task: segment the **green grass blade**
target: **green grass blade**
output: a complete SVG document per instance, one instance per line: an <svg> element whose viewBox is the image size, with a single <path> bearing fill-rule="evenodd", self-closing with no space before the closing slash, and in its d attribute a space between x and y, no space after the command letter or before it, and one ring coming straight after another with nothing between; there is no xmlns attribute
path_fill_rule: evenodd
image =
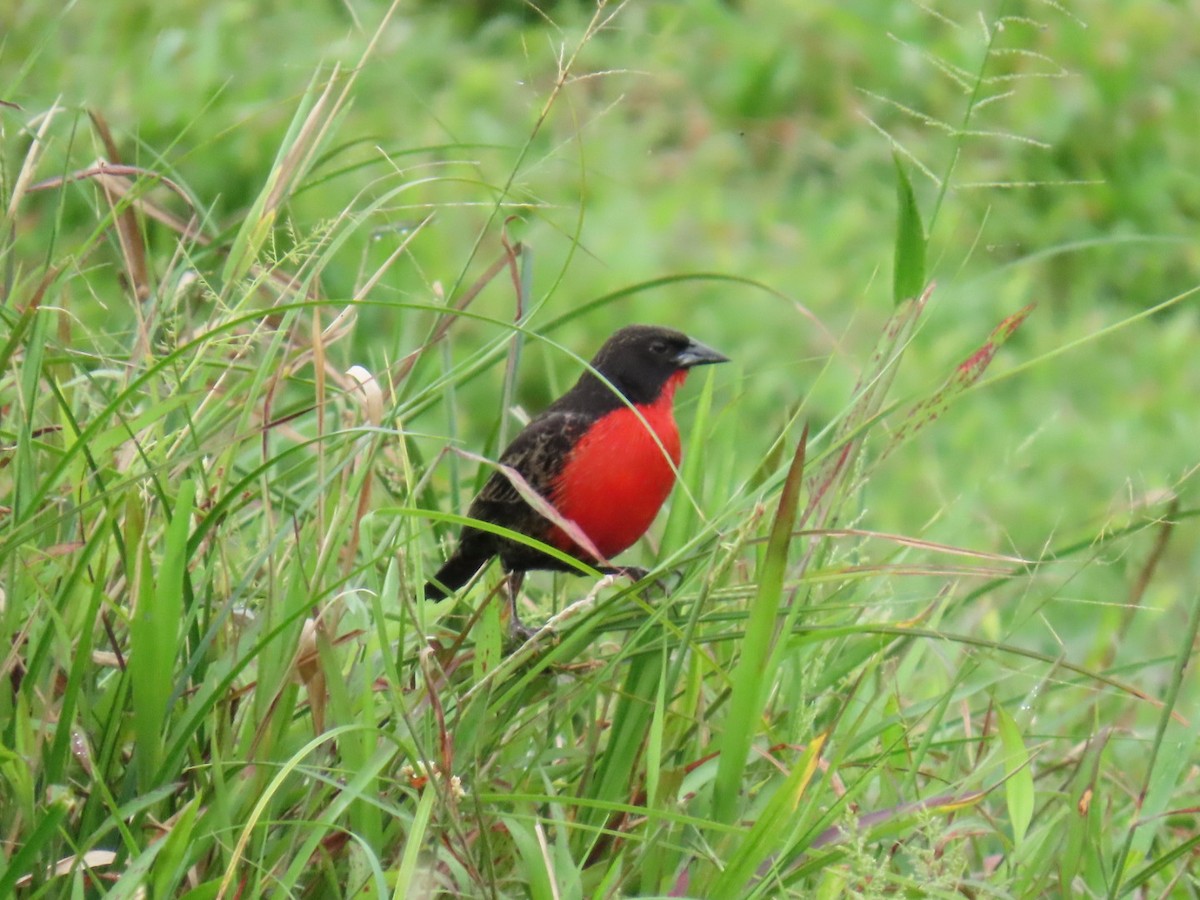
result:
<svg viewBox="0 0 1200 900"><path fill-rule="evenodd" d="M420 797L405 839L404 849L396 876L395 889L393 895L394 900L421 895L427 890L426 886L419 881L417 869L422 851L426 845L426 837L438 791L428 784Z"/></svg>
<svg viewBox="0 0 1200 900"><path fill-rule="evenodd" d="M164 536L163 557L156 576L146 534L142 532L137 545L131 548L138 561L137 584L137 605L130 623L130 653L129 668L133 694L135 727L138 734L139 782L143 791L152 787L159 762L168 704L172 691L176 660L181 657L183 591L191 513L195 491L194 481L185 480L180 486L174 511Z"/></svg>
<svg viewBox="0 0 1200 900"><path fill-rule="evenodd" d="M27 834L24 841L0 869L0 896L15 896L15 886L23 876L33 875L36 880L40 880L38 867L39 861L66 817L68 811L64 801L42 807L42 813L37 822Z"/></svg>
<svg viewBox="0 0 1200 900"><path fill-rule="evenodd" d="M720 742L720 755L714 788L713 815L718 822L728 823L734 821L739 807L743 773L765 701L765 690L775 675L764 663L772 657L777 618L782 601L783 584L787 569L787 558L802 488L808 434L806 426L792 459L772 525L738 663L731 676L732 688L729 713Z"/></svg>
<svg viewBox="0 0 1200 900"><path fill-rule="evenodd" d="M1124 842L1115 861L1109 895L1110 900L1121 895L1131 856L1140 847L1149 847L1149 837L1140 835L1138 830L1146 830L1145 817L1155 817L1164 811L1169 795L1161 785L1173 780L1177 766L1181 772L1184 762L1179 758L1181 753L1189 760L1188 765L1194 764L1194 743L1164 745L1172 721L1200 630L1200 597L1193 595L1186 625L1179 634L1179 644L1163 704L1160 710L1155 735L1150 750L1141 793L1144 798L1155 800L1155 809L1143 805L1129 825ZM1152 797L1148 794L1152 786L1158 788ZM1158 766L1166 767L1167 772L1160 775ZM1188 730L1194 732L1194 723Z"/></svg>
<svg viewBox="0 0 1200 900"><path fill-rule="evenodd" d="M898 154L894 154L898 204L894 260L893 299L896 305L919 296L924 289L926 282L925 261L927 241L911 180Z"/></svg>
<svg viewBox="0 0 1200 900"><path fill-rule="evenodd" d="M996 706L999 733L1004 753L1005 791L1009 815L1012 827L1014 845L1020 849L1033 816L1035 799L1033 775L1030 766L1030 758L1019 728L1016 722L1002 705Z"/></svg>
<svg viewBox="0 0 1200 900"><path fill-rule="evenodd" d="M749 883L758 867L784 843L801 802L817 770L821 752L828 735L819 735L811 739L785 779L775 790L762 812L746 834L735 842L724 866L707 895L717 897L744 896Z"/></svg>

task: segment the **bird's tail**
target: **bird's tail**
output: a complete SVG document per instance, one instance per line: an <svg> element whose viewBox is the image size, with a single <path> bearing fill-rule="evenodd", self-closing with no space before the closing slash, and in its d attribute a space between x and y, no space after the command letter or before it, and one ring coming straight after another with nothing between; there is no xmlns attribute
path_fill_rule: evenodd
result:
<svg viewBox="0 0 1200 900"><path fill-rule="evenodd" d="M460 545L426 585L424 591L425 600L434 601L440 600L457 590L467 583L493 555L493 549L477 547L474 542L464 538Z"/></svg>

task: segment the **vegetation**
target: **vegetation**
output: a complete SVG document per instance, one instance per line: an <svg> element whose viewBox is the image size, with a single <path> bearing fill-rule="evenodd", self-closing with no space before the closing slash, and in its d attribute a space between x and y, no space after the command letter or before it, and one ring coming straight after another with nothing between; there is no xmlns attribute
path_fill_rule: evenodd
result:
<svg viewBox="0 0 1200 900"><path fill-rule="evenodd" d="M1079 11L1056 3L801 3L453 4L37 3L17 0L0 49L0 896L366 897L1197 896L1200 685L1189 662L1200 630L1196 529L1199 153L1193 136L1200 70L1195 4L1108 4ZM669 512L622 561L655 567L642 584L545 575L526 580L524 615L549 627L526 645L505 646L493 570L457 605L416 599L507 435L570 383L607 334L633 320L679 326L735 360L696 374L679 396L685 456Z"/></svg>

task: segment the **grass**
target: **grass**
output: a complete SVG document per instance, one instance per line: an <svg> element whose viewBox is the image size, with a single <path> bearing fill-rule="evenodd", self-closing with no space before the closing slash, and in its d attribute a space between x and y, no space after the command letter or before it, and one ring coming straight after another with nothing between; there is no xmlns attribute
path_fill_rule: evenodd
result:
<svg viewBox="0 0 1200 900"><path fill-rule="evenodd" d="M227 2L172 10L130 1L91 9L22 4L0 50L3 233L0 361L0 896L696 896L1193 896L1198 893L1195 788L1200 711L1190 658L1200 630L1193 551L1196 150L1189 136L1197 57L1186 8L1146 3L1086 20L1057 5L987 7L959 19L900 4L560 6L544 18L350 6L248 13ZM653 565L666 586L544 576L527 582L527 618L554 624L526 646L506 647L490 575L457 609L415 599L506 436L570 382L607 332L636 319L675 323L734 358L680 392L685 459L669 510L628 562Z"/></svg>

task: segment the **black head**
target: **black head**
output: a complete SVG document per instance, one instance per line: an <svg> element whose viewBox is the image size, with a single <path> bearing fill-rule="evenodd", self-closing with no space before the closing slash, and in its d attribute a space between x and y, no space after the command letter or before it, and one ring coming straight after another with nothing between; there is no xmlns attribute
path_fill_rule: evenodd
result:
<svg viewBox="0 0 1200 900"><path fill-rule="evenodd" d="M678 331L655 326L633 325L620 329L600 348L590 365L620 391L631 403L647 403L657 398L663 386L675 374L695 366L729 361L724 355Z"/></svg>

